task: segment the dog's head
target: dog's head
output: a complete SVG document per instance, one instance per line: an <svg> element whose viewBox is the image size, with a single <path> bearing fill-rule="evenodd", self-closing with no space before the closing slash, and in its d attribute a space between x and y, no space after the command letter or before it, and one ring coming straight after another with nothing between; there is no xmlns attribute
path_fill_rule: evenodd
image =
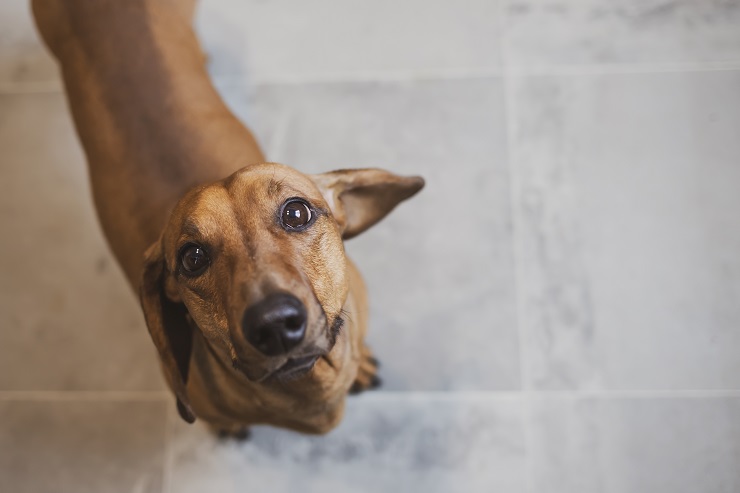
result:
<svg viewBox="0 0 740 493"><path fill-rule="evenodd" d="M398 204L424 187L421 177L401 177L379 169L343 170L309 176L282 165L270 163L246 167L222 181L190 190L176 205L159 240L146 252L141 288L141 300L148 328L161 358L165 374L176 395L181 416L189 422L195 420L185 391L192 339L191 329L199 330L217 355L254 382L299 375L331 350L342 323L342 309L348 294L347 266L342 240L358 235L388 214Z"/></svg>

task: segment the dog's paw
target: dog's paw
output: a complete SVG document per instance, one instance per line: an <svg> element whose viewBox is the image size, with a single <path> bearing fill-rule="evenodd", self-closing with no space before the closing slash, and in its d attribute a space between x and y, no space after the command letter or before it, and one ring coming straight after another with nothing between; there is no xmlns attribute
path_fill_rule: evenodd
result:
<svg viewBox="0 0 740 493"><path fill-rule="evenodd" d="M214 426L213 429L217 437L222 440L226 440L229 439L239 441L246 441L250 436L250 432L249 428L245 426L236 425L228 427Z"/></svg>
<svg viewBox="0 0 740 493"><path fill-rule="evenodd" d="M365 346L362 351L362 355L360 361L357 376L349 390L349 394L357 394L361 392L374 389L380 386L382 382L377 373L379 366L379 361L374 357L369 349Z"/></svg>

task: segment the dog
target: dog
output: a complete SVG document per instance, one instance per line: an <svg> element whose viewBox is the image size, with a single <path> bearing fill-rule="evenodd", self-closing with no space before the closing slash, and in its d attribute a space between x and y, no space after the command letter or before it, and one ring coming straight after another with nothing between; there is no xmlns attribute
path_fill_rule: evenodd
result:
<svg viewBox="0 0 740 493"><path fill-rule="evenodd" d="M59 63L72 116L87 159L94 202L106 239L132 287L138 290L146 323L181 417L191 423L200 418L224 435L243 436L250 425L267 424L306 433L324 434L341 422L347 393L377 386L377 362L365 343L368 307L362 277L345 254L343 241L362 233L423 187L423 178L399 176L379 169L341 170L310 176L284 165L267 162L253 136L224 105L205 71L205 59L191 26L195 2L168 0L33 0L32 8L39 33Z"/></svg>

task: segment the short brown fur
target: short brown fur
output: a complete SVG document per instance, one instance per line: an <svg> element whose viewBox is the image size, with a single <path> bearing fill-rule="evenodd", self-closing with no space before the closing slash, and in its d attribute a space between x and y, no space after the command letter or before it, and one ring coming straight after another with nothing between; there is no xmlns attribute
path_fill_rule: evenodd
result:
<svg viewBox="0 0 740 493"><path fill-rule="evenodd" d="M131 285L140 292L143 310L167 380L178 400L179 413L190 422L198 416L220 430L235 432L250 424L265 423L309 433L324 433L340 422L348 389L367 389L374 381L376 363L365 343L367 311L365 288L357 270L344 253L343 240L361 233L423 187L423 179L400 177L378 169L346 170L310 176L279 164L267 163L252 135L225 107L206 74L203 55L191 27L194 2L185 0L33 0L33 9L39 31L61 66L66 92L76 127L87 156L94 199L103 230ZM274 292L290 292L304 304L309 315L305 341L291 353L266 358L246 341L240 329L241 316L248 307ZM308 201L317 213L316 221L306 231L288 231L280 226L279 209L292 196ZM212 260L204 274L190 278L181 270L179 252L189 242L206 247ZM271 376L287 359L308 354L322 354L311 371L296 378L284 380Z"/></svg>

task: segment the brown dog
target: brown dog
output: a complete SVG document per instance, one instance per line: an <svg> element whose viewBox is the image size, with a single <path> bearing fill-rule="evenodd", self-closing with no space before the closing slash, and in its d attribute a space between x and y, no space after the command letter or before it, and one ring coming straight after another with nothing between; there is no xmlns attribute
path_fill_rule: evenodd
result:
<svg viewBox="0 0 740 493"><path fill-rule="evenodd" d="M112 249L132 285L139 288L146 321L182 417L191 423L197 415L219 429L236 434L250 424L265 423L311 433L324 433L339 423L348 389L363 390L376 384L374 359L364 343L367 309L363 283L353 264L346 258L342 241L363 232L424 186L421 177L400 177L378 169L344 170L309 177L281 164L267 163L251 135L225 107L204 70L202 53L191 28L193 2L168 0L33 0L33 10L40 33L60 63L70 107L88 160L92 187L99 218Z"/></svg>

